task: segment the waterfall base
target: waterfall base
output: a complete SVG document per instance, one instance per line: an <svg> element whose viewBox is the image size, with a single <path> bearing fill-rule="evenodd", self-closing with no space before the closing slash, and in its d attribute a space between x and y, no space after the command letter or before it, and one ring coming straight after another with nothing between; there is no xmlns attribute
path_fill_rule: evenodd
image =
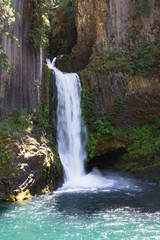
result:
<svg viewBox="0 0 160 240"><path fill-rule="evenodd" d="M57 192L58 191L68 191L66 192L73 191L73 192L80 191L95 191L99 190L104 191L109 191L115 189L123 190L126 189L132 189L137 191L138 189L138 187L134 185L132 180L130 179L124 178L115 173L104 175L102 175L100 171L96 168L95 168L88 174L87 174L84 176L73 181L68 181L65 183L64 183L62 187L58 188Z"/></svg>

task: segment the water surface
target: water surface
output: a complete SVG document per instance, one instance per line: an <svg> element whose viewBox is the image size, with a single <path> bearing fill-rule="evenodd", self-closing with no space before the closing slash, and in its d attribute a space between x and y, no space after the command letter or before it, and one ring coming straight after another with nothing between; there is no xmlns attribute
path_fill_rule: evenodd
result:
<svg viewBox="0 0 160 240"><path fill-rule="evenodd" d="M25 201L21 203L14 203L10 204L6 203L0 203L0 239L3 240L57 240L61 239L66 240L78 240L101 239L139 239L149 240L152 239L160 239L160 187L149 183L115 177L110 177L108 181L113 181L109 188L87 190L85 189L70 189L63 191L59 191Z"/></svg>

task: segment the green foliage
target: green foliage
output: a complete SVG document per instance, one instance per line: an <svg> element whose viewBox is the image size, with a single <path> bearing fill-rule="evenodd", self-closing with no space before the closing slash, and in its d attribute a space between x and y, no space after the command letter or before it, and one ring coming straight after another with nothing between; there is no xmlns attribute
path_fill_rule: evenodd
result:
<svg viewBox="0 0 160 240"><path fill-rule="evenodd" d="M73 46L75 45L77 38L74 13L75 7L75 0L59 0L53 13L53 16L51 20L51 24L52 26L53 32L50 36L50 46L54 45L54 48L50 48L49 50L53 57L54 56L64 54L68 54L70 53ZM54 39L53 37L54 34Z"/></svg>
<svg viewBox="0 0 160 240"><path fill-rule="evenodd" d="M133 26L130 30L128 34L129 39L136 40L137 36L139 32L139 28L138 30L137 26Z"/></svg>
<svg viewBox="0 0 160 240"><path fill-rule="evenodd" d="M7 162L7 165L10 160L10 155L8 151L8 149L3 149L0 153L0 171L1 171L5 163Z"/></svg>
<svg viewBox="0 0 160 240"><path fill-rule="evenodd" d="M8 62L8 58L6 54L3 50L2 46L0 44L0 65L6 72L11 73L11 70Z"/></svg>
<svg viewBox="0 0 160 240"><path fill-rule="evenodd" d="M33 44L33 46L37 49L41 47L44 47L48 42L48 36L47 38L48 33L50 30L50 23L49 19L50 15L52 15L53 8L53 4L52 0L45 0L47 1L39 0L32 0L31 3L32 7L31 16L31 23L32 21L31 29L29 33L30 40Z"/></svg>
<svg viewBox="0 0 160 240"><path fill-rule="evenodd" d="M147 143L147 141L151 139L153 134L152 135L152 131L151 126L147 125L145 125L141 127L128 127L126 130L126 131L128 134L128 136L134 139L134 143L128 148L128 151L136 150L137 149L146 143Z"/></svg>
<svg viewBox="0 0 160 240"><path fill-rule="evenodd" d="M155 58L153 58L153 52L150 51L150 43L148 42L143 42L139 44L139 45L131 55L130 58L130 60L127 66L128 70L132 73L136 73L134 74L142 76L144 77L148 76L149 73L153 64L155 63Z"/></svg>
<svg viewBox="0 0 160 240"><path fill-rule="evenodd" d="M72 5L73 0L56 0L58 1L50 0L45 0L47 1L39 0L32 0L31 3L32 4L31 21L32 22L31 29L29 33L29 38L35 48L46 47L48 44L49 37L51 33L51 25L54 25L57 20L58 14L61 13L63 19L64 16L63 29L64 41L61 47L63 52L64 51L72 44L72 37L67 35L73 27L74 16L73 13L73 3Z"/></svg>
<svg viewBox="0 0 160 240"><path fill-rule="evenodd" d="M87 148L88 156L89 159L93 158L95 155L95 150L98 143L98 139L96 135L97 134L89 133L88 138L88 144Z"/></svg>
<svg viewBox="0 0 160 240"><path fill-rule="evenodd" d="M19 15L13 8L11 2L11 0L0 0L0 38L3 34L4 35L13 40L17 42L18 42L18 40L11 32L12 28L12 24L13 24L17 16L18 18L19 16ZM5 52L4 51L2 46L0 44L0 65L6 72L11 73L11 70L8 62L8 58Z"/></svg>
<svg viewBox="0 0 160 240"><path fill-rule="evenodd" d="M137 13L142 15L146 18L148 18L150 15L152 5L151 4L150 0L137 0L135 1L136 11Z"/></svg>
<svg viewBox="0 0 160 240"><path fill-rule="evenodd" d="M126 139L128 139L127 142L130 143L128 147L124 153L119 157L115 164L115 167L132 172L136 173L146 171L150 171L160 167L160 132L155 125L146 125L139 127L127 127L120 131L112 126L110 123L104 122L97 120L97 132L93 133L89 133L89 138L88 155L89 159L95 157L95 151L99 145L99 144L105 135L110 135L115 137L115 138L119 137L123 137ZM160 122L160 120L157 121Z"/></svg>
<svg viewBox="0 0 160 240"><path fill-rule="evenodd" d="M97 146L100 138L103 138L104 135L112 136L113 137L125 135L124 134L123 132L115 128L110 122L111 119L123 119L125 116L127 112L127 107L123 100L122 100L120 96L116 97L113 103L113 109L112 113L108 115L108 116L104 114L96 109L96 100L97 96L99 93L98 89L96 87L92 87L89 91L83 90L82 95L82 112L83 118L87 126L89 134L88 139L88 147L87 145L88 153L88 157L90 158L94 157L94 153Z"/></svg>
<svg viewBox="0 0 160 240"><path fill-rule="evenodd" d="M95 123L97 131L97 135L110 134L114 136L116 136L116 131L114 127L109 123L111 122L105 121L104 122L100 120L96 120Z"/></svg>
<svg viewBox="0 0 160 240"><path fill-rule="evenodd" d="M61 52L64 53L69 53L70 49L72 48L76 41L76 31L74 15L74 0L61 0L60 3L59 7L57 9L57 13L62 15L63 20L62 25L63 32L62 35L63 40L61 48Z"/></svg>
<svg viewBox="0 0 160 240"><path fill-rule="evenodd" d="M50 91L51 85L50 87L51 82L50 84L51 73L51 69L50 69L45 65L47 64L44 64L43 69L43 76L42 91L42 96L43 96L42 100L42 104L44 108L49 108L49 103Z"/></svg>
<svg viewBox="0 0 160 240"><path fill-rule="evenodd" d="M124 120L128 111L128 107L127 106L123 100L120 96L119 96L115 97L115 98L112 105L113 105L112 111L109 115L109 119L112 120Z"/></svg>
<svg viewBox="0 0 160 240"><path fill-rule="evenodd" d="M1 120L0 125L0 139L7 138L5 137L16 136L14 137L21 135L21 134L23 130L28 128L32 122L31 121L27 114L26 110L18 110L11 116L7 116L5 119Z"/></svg>
<svg viewBox="0 0 160 240"><path fill-rule="evenodd" d="M72 8L74 5L75 0L59 0L59 4L57 5L57 9L61 11L62 9L62 11L66 11L68 14L69 12L72 13Z"/></svg>
<svg viewBox="0 0 160 240"><path fill-rule="evenodd" d="M7 117L0 121L0 139L1 139L12 136L14 137L18 137L22 135L22 134L26 132L31 131L36 127L40 127L46 129L51 128L51 125L49 115L49 110L47 109L43 109L45 110L41 111L38 109L34 109L34 111L30 113L29 113L25 110L16 110L13 115Z"/></svg>
<svg viewBox="0 0 160 240"><path fill-rule="evenodd" d="M47 108L43 109L45 110L36 109L33 111L32 116L33 124L37 125L36 126L45 128L45 129L53 127L51 125L49 114L49 109Z"/></svg>
<svg viewBox="0 0 160 240"><path fill-rule="evenodd" d="M124 49L120 48L121 49L113 49L108 51L101 56L96 56L92 62L90 63L85 71L88 72L93 72L97 73L102 72L108 73L111 71L122 71L129 72L135 75L145 77L149 76L149 74L152 70L157 68L159 63L160 57L160 38L159 40L158 38L151 42L144 41L142 42L137 42L137 47L133 48L128 51Z"/></svg>
<svg viewBox="0 0 160 240"><path fill-rule="evenodd" d="M146 171L154 169L158 167L160 167L160 133L157 129L150 125L145 125L141 127L130 127L126 129L126 132L129 138L132 139L133 144L129 146L126 153L122 155L120 160L117 163L117 167L119 167L128 170L132 172Z"/></svg>
<svg viewBox="0 0 160 240"><path fill-rule="evenodd" d="M119 130L113 126L112 126L110 122L106 121L98 120L96 120L94 124L95 125L94 129L95 128L94 132L89 132L88 140L88 144L87 148L88 152L88 158L90 159L94 157L95 155L95 151L98 146L99 148L99 142L103 142L103 139L106 139L107 136L109 140L109 138L112 139L112 140L122 136L126 138L126 134L123 132ZM107 144L106 142L105 146Z"/></svg>
<svg viewBox="0 0 160 240"><path fill-rule="evenodd" d="M3 127L3 125L1 126L0 127L0 139L2 139L8 136L9 134L11 129L9 127L4 125Z"/></svg>
<svg viewBox="0 0 160 240"><path fill-rule="evenodd" d="M98 88L94 86L88 91L87 91L84 89L82 93L81 103L82 111L82 116L84 120L87 124L89 128L92 128L92 126L98 117L98 111L95 111L96 103L96 99L99 93Z"/></svg>

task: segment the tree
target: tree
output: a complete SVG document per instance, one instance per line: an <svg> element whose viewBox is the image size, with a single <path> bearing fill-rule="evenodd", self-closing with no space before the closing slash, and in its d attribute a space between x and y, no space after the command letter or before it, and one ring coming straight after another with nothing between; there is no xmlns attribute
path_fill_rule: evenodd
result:
<svg viewBox="0 0 160 240"><path fill-rule="evenodd" d="M20 16L19 15L13 8L12 3L11 5L11 0L0 0L0 42L1 44L2 38L3 34L4 35L18 42L18 39L12 33L13 24L16 18L16 16ZM3 49L2 45L0 44L0 67L1 67L6 71L9 73L11 73L11 70L8 62L8 58L6 54Z"/></svg>

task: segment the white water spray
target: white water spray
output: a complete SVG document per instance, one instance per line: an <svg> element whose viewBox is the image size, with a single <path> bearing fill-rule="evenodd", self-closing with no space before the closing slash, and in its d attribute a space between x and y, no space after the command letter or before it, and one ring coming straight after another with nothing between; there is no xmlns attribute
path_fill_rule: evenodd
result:
<svg viewBox="0 0 160 240"><path fill-rule="evenodd" d="M58 100L57 109L57 136L58 150L62 164L64 168L65 178L65 182L71 181L75 181L85 175L84 165L84 161L86 158L85 144L82 141L82 131L81 110L80 103L81 87L79 78L76 73L63 73L57 69L54 65L55 65L55 57L51 63L48 59L47 62L48 67L54 70L57 90L57 96Z"/></svg>
<svg viewBox="0 0 160 240"><path fill-rule="evenodd" d="M56 58L55 57L51 63L47 58L47 66L54 71L57 90L57 101L58 99L57 108L57 137L58 149L59 155L64 169L65 179L62 190L68 189L67 190L92 190L108 188L112 188L120 182L120 178L105 177L100 173L98 169L94 169L93 171L88 174L85 173L84 166L84 162L86 158L86 153L85 149L86 143L86 136L82 141L82 133L87 136L86 130L81 126L83 126L81 118L81 108L80 103L81 87L79 78L76 73L63 73L55 67ZM122 183L124 181L121 179Z"/></svg>

